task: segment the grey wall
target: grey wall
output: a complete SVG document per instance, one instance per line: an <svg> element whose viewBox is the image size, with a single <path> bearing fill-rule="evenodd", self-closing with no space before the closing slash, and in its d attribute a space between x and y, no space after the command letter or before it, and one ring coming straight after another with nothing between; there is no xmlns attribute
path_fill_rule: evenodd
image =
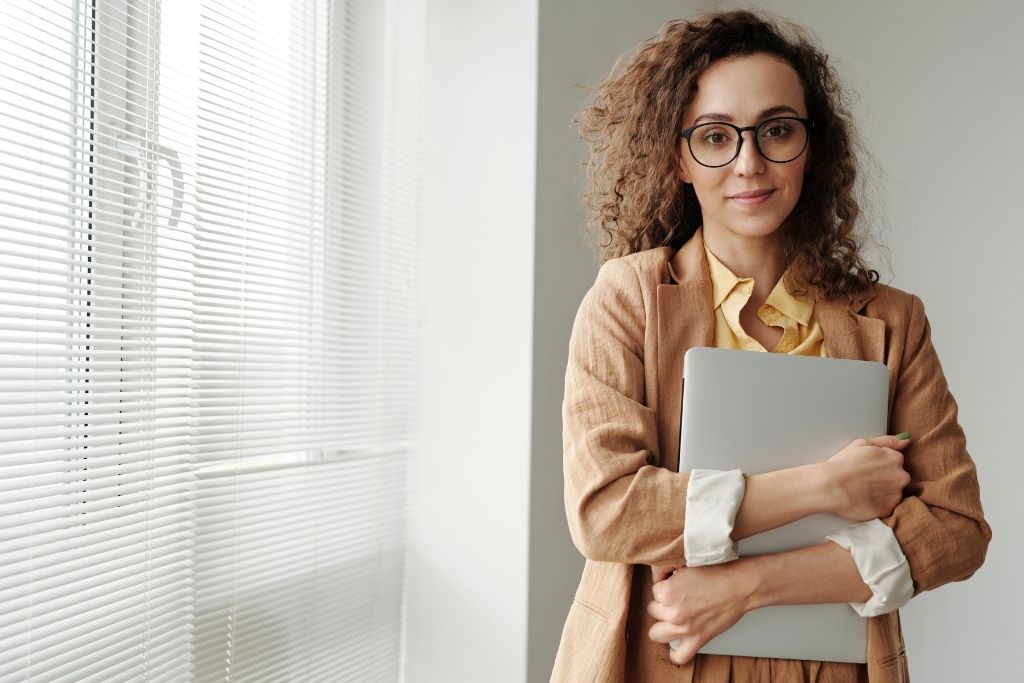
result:
<svg viewBox="0 0 1024 683"><path fill-rule="evenodd" d="M971 3L861 1L853 3L778 0L760 6L800 22L817 33L847 83L860 95L852 104L870 154L875 226L889 249L892 272L883 267L883 281L919 294L926 304L938 348L980 476L986 512L996 534L985 566L972 580L917 597L902 611L911 669L916 681L1012 680L1021 631L1018 625L1024 602L1015 575L1024 560L1015 487L1024 477L1017 423L1024 406L1021 396L1022 365L1016 345L1023 335L1017 268L1024 246L1020 199L1024 194L1024 145L1017 121L1024 110L1024 57L1019 31L1024 12L1018 5L987 0ZM560 402L568 336L576 306L595 275L596 263L579 235L586 216L579 205L582 176L578 166L585 151L569 124L586 97L574 84L598 82L618 55L657 31L663 21L721 3L630 1L541 0L539 8L536 228L530 496L528 681L546 681L582 563L568 538L561 498Z"/></svg>

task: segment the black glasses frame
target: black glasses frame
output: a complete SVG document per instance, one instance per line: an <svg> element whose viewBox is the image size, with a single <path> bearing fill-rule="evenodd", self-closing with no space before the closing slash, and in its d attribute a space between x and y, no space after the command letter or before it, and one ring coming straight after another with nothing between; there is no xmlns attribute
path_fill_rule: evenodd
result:
<svg viewBox="0 0 1024 683"><path fill-rule="evenodd" d="M813 120L806 118L790 116L791 117L776 117L753 126L740 127L730 123L713 121L701 123L679 131L679 136L687 140L689 150L695 161L703 166L710 168L720 168L733 162L740 154L744 140L743 133L751 130L754 134L754 144L759 154L765 159L773 163L788 163L800 157L806 149L814 126ZM807 137L801 150L793 157L783 161L779 161L769 158L761 148L760 143L759 131L764 126L786 120L794 120L799 121L805 125L807 130ZM738 142L734 156L722 164L712 165L701 162L693 152L691 142L691 135L696 129L709 125L715 125L726 126L736 131Z"/></svg>

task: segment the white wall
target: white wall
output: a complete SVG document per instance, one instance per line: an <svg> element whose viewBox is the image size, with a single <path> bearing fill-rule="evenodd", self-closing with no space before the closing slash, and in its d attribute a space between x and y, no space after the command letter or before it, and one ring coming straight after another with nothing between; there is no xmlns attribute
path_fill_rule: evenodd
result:
<svg viewBox="0 0 1024 683"><path fill-rule="evenodd" d="M419 444L410 485L405 677L410 683L519 682L525 680L530 443L530 382L533 285L537 2L502 3L467 0L431 0L426 3L426 44L422 196L423 368Z"/></svg>
<svg viewBox="0 0 1024 683"><path fill-rule="evenodd" d="M1017 205L1024 192L1024 142L1017 122L1024 111L1024 59L1019 32L1024 12L1018 5L987 0L970 4L873 0L851 3L780 0L761 4L816 31L847 83L860 94L853 107L876 167L877 215L895 275L884 280L923 297L951 389L961 404L961 420L980 473L985 510L996 534L985 566L972 580L917 597L903 612L910 664L915 680L937 682L1013 680L1024 600L1014 571L1024 563L1014 488L1024 477L1016 424L1022 411L1021 366L1016 344L1023 334L1016 267L1024 249L1024 220ZM657 31L664 20L725 3L547 0L540 4L540 59L538 108L536 279L531 496L529 681L546 681L561 628L582 564L569 542L562 511L558 409L569 329L579 299L592 281L595 267L578 234L585 218L578 201L582 147L570 128L570 117L584 105L585 93L572 87L574 83L594 83L607 72L616 56Z"/></svg>

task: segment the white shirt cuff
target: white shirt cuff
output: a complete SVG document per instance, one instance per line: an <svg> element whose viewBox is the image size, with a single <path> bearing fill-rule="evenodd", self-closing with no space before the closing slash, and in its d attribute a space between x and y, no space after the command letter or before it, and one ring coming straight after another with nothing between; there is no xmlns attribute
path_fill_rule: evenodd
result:
<svg viewBox="0 0 1024 683"><path fill-rule="evenodd" d="M905 605L913 595L913 584L909 566L896 538L891 529L877 518L866 522L849 526L844 531L825 537L850 551L862 579L872 590L872 598L865 603L850 602L851 607L862 617L877 616L891 612Z"/></svg>
<svg viewBox="0 0 1024 683"><path fill-rule="evenodd" d="M736 560L738 556L731 538L736 515L745 493L745 479L741 470L723 471L694 469L690 474L687 491L684 531L683 536L686 566L710 565Z"/></svg>

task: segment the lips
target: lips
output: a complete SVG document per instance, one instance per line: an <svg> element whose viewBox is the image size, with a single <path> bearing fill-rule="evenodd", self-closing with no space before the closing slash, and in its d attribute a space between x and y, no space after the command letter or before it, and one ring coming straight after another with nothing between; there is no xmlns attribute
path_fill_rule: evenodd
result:
<svg viewBox="0 0 1024 683"><path fill-rule="evenodd" d="M755 198L769 194L775 190L772 188L768 188L764 189L752 190L732 195L729 198L740 199L746 199Z"/></svg>
<svg viewBox="0 0 1024 683"><path fill-rule="evenodd" d="M728 198L740 204L747 205L754 205L762 203L768 200L774 192L774 188L768 188L746 191L728 196Z"/></svg>

